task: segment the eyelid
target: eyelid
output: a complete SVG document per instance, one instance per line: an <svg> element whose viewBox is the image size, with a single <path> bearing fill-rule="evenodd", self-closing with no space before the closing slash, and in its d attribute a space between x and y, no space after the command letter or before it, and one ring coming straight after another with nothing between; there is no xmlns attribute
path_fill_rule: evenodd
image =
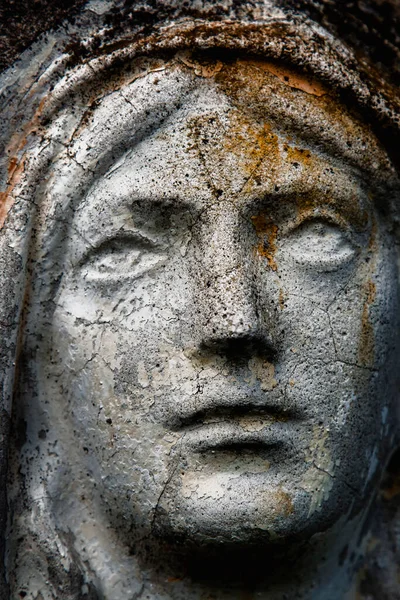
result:
<svg viewBox="0 0 400 600"><path fill-rule="evenodd" d="M280 236L285 237L289 236L302 226L308 222L311 223L314 221L325 221L340 228L342 232L350 238L350 232L351 232L349 224L342 216L335 211L328 209L314 209L316 208L301 212L301 215L297 215L294 221L284 223L280 228Z"/></svg>
<svg viewBox="0 0 400 600"><path fill-rule="evenodd" d="M331 271L349 263L357 253L357 245L348 225L342 226L341 220L330 218L326 213L323 217L315 213L300 221L299 225L290 228L289 233L283 241L282 247L301 265L307 265L318 271Z"/></svg>
<svg viewBox="0 0 400 600"><path fill-rule="evenodd" d="M137 230L119 230L117 231L105 236L98 241L84 252L78 263L79 266L83 265L88 259L100 253L102 249L105 249L114 242L134 242L148 248L155 249L159 247L159 243Z"/></svg>

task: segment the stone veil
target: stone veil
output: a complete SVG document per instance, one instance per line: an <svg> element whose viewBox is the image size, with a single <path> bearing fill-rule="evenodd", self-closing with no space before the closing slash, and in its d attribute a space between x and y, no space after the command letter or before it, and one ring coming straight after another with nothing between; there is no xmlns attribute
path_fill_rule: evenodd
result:
<svg viewBox="0 0 400 600"><path fill-rule="evenodd" d="M0 76L2 111L1 137L0 256L1 403L0 440L0 500L1 598L54 599L212 598L399 599L399 481L398 476L400 323L398 277L399 130L400 116L398 39L369 25L368 49L354 35L352 18L343 10L350 36L329 23L329 3L273 0L199 2L90 0L76 17L38 40ZM367 2L369 15L380 14L381 2ZM373 47L388 50L379 62Z"/></svg>

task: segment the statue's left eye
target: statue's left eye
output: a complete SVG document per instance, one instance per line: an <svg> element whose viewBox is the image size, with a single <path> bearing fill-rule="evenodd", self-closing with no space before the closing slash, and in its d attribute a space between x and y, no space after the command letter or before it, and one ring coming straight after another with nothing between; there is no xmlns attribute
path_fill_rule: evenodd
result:
<svg viewBox="0 0 400 600"><path fill-rule="evenodd" d="M355 254L355 247L347 233L342 228L335 224L321 219L311 219L304 222L290 233L285 244L286 248L296 261L302 264L314 265L325 270L331 270L351 260Z"/></svg>

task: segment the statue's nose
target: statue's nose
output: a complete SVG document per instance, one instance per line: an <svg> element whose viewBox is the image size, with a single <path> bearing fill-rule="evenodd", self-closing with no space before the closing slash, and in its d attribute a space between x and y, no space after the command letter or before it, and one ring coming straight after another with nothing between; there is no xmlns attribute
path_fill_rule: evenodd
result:
<svg viewBox="0 0 400 600"><path fill-rule="evenodd" d="M202 336L210 340L225 338L236 338L258 334L259 322L257 311L255 292L243 265L237 265L224 269L221 263L217 265L212 265L204 271L205 277L201 311L201 320Z"/></svg>
<svg viewBox="0 0 400 600"><path fill-rule="evenodd" d="M226 350L236 348L235 352L240 352L240 346L259 349L264 345L270 347L271 343L262 313L262 303L261 292L254 265L254 231L250 222L247 221L231 206L217 208L209 212L199 225L195 267L197 284L196 289L195 305L198 339L203 346L218 346Z"/></svg>

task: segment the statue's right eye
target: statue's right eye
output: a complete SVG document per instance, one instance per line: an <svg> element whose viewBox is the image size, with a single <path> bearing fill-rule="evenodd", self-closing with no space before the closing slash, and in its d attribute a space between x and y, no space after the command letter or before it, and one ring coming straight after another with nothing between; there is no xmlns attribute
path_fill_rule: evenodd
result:
<svg viewBox="0 0 400 600"><path fill-rule="evenodd" d="M150 238L138 232L119 232L115 236L106 239L87 253L80 262L81 273L85 280L95 282L107 281L109 282L138 277L158 264L164 256L159 244Z"/></svg>

